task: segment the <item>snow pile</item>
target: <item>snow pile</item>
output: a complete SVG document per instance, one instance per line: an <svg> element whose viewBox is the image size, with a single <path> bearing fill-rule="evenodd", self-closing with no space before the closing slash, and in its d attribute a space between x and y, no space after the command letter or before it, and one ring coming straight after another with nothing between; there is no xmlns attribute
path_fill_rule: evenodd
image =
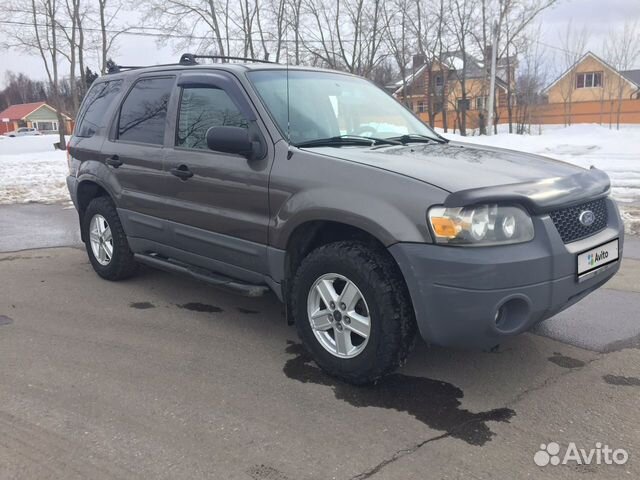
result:
<svg viewBox="0 0 640 480"><path fill-rule="evenodd" d="M12 138L0 136L0 204L25 203L33 202L46 203L53 203L69 201L69 195L66 185L66 178L68 171L66 156L66 152L54 150L53 144L59 140L57 136L43 136L19 137Z"/></svg>
<svg viewBox="0 0 640 480"><path fill-rule="evenodd" d="M472 136L464 137L439 131L444 136L452 140L498 147L538 154L564 161L586 168L593 166L607 172L611 179L612 187L612 196L618 201L629 232L640 233L640 126L625 126L618 130L611 130L607 127L590 124L584 124L568 127L544 126L540 135L519 135L503 133L493 136Z"/></svg>

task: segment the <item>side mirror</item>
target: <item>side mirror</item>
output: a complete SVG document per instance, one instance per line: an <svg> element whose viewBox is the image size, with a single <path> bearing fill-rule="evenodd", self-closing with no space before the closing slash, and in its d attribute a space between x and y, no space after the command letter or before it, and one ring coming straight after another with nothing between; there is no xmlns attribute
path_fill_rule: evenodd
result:
<svg viewBox="0 0 640 480"><path fill-rule="evenodd" d="M249 136L248 130L240 127L226 126L214 127L209 128L206 134L207 145L209 149L222 152L242 155L249 159L254 154L254 146Z"/></svg>

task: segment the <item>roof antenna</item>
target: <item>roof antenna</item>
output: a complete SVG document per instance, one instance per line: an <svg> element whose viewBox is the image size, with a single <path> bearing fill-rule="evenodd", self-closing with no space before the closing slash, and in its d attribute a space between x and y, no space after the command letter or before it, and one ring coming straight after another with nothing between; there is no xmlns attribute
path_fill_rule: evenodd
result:
<svg viewBox="0 0 640 480"><path fill-rule="evenodd" d="M288 27L285 35L286 53L286 92L287 114L287 142L290 148L291 143L290 136L290 101L289 78L289 54L288 31ZM288 157L289 159L292 154L290 150Z"/></svg>

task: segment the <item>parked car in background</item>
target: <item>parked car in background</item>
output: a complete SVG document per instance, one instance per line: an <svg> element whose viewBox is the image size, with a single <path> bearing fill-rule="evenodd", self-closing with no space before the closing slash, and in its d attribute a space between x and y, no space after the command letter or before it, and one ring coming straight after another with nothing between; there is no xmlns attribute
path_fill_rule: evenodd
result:
<svg viewBox="0 0 640 480"><path fill-rule="evenodd" d="M35 128L25 127L21 127L16 130L7 132L3 135L11 137L32 136L36 136L41 135L41 132L39 131Z"/></svg>
<svg viewBox="0 0 640 480"><path fill-rule="evenodd" d="M272 290L284 304L288 319L296 325L301 340L319 366L332 375L355 384L371 383L404 363L418 333L431 345L489 348L558 313L603 285L620 269L624 228L605 173L533 155L445 140L378 87L364 79L344 73L269 64L233 64L197 65L189 54L177 65L115 71L95 81L83 102L69 147L68 186L79 216L82 237L93 269L104 279L118 280L133 276L139 263L183 274L251 296Z"/></svg>

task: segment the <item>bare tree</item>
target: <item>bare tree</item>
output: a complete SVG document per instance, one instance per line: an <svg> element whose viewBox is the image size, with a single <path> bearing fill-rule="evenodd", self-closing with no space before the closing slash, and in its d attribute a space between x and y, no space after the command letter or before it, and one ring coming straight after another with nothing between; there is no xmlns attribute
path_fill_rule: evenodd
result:
<svg viewBox="0 0 640 480"><path fill-rule="evenodd" d="M312 26L308 28L302 40L308 50L320 63L335 69L343 69L359 75L368 76L376 66L384 57L381 46L384 39L383 0L336 0L333 4L320 0L307 0L306 7L312 19Z"/></svg>
<svg viewBox="0 0 640 480"><path fill-rule="evenodd" d="M98 5L100 36L100 55L101 73L104 74L107 72L107 63L110 56L116 40L121 34L129 30L130 28L119 24L119 18L124 6L124 0L97 0Z"/></svg>
<svg viewBox="0 0 640 480"><path fill-rule="evenodd" d="M16 48L30 54L36 53L41 59L47 76L51 97L51 101L56 109L57 113L59 136L59 145L61 149L66 148L65 133L65 124L62 112L62 104L60 95L59 60L61 47L59 37L59 17L63 15L58 0L23 0L15 4L14 17L16 21L16 29L8 31L3 42L5 47Z"/></svg>
<svg viewBox="0 0 640 480"><path fill-rule="evenodd" d="M162 42L167 43L170 39L178 49L192 46L194 39L200 36L196 51L201 52L207 52L213 49L216 55L230 55L230 32L236 19L237 12L231 10L231 2L227 0L142 0L142 5L147 19L167 34Z"/></svg>
<svg viewBox="0 0 640 480"><path fill-rule="evenodd" d="M445 132L447 130L445 100L448 93L446 88L448 71L443 65L442 59L444 51L444 42L445 26L447 22L447 11L444 7L444 0L415 0L416 9L409 16L414 34L417 51L425 63L426 79L425 86L427 93L426 107L430 125L434 126L437 113L442 113ZM442 80L439 85L436 80L439 76Z"/></svg>
<svg viewBox="0 0 640 480"><path fill-rule="evenodd" d="M638 21L627 21L622 30L611 31L608 39L605 45L605 55L608 62L617 72L628 70L634 66L640 57L640 33ZM627 79L620 75L611 76L612 87L617 102L615 114L616 116L616 129L619 129L620 125L621 112L625 89L628 85Z"/></svg>
<svg viewBox="0 0 640 480"><path fill-rule="evenodd" d="M294 61L295 65L299 65L301 62L302 34L301 36L302 22L302 17L303 13L302 9L303 5L303 0L288 0L288 10L287 17L290 19L287 25L287 29L293 32L293 40L292 40L294 51ZM288 44L287 46L287 53L288 51Z"/></svg>
<svg viewBox="0 0 640 480"><path fill-rule="evenodd" d="M555 63L561 68L558 77L564 74L564 78L559 78L558 83L558 90L561 96L563 103L564 122L566 126L571 125L572 115L572 105L573 95L575 88L575 70L579 61L585 54L588 35L586 27L576 31L570 21L565 30L560 36L561 53Z"/></svg>
<svg viewBox="0 0 640 480"><path fill-rule="evenodd" d="M558 0L502 0L502 18L498 25L504 32L504 47L498 57L504 58L505 81L507 92L506 101L509 129L509 133L513 133L514 100L514 77L516 65L513 64L518 53L525 52L530 46L526 35L530 26L543 11L552 7Z"/></svg>
<svg viewBox="0 0 640 480"><path fill-rule="evenodd" d="M455 55L450 56L445 62L455 70L455 74L459 83L459 89L460 97L455 99L457 120L458 128L462 136L466 136L467 132L467 114L469 101L467 87L467 75L469 52L472 40L472 32L475 25L475 16L477 13L478 0L452 0L451 3L452 14L448 25L451 33L455 40L457 48Z"/></svg>
<svg viewBox="0 0 640 480"><path fill-rule="evenodd" d="M65 0L64 10L65 16L64 21L58 21L58 27L66 39L67 43L66 48L62 45L59 51L69 64L69 95L71 100L70 107L70 112L74 114L77 112L80 100L84 94L85 77L84 64L84 33L83 22L86 12L80 0ZM78 68L80 75L80 82L77 81L77 73Z"/></svg>
<svg viewBox="0 0 640 480"><path fill-rule="evenodd" d="M417 5L413 0L389 0L383 10L383 16L385 27L384 43L394 59L400 75L402 94L401 100L407 105L409 96L408 87L409 65L411 60L412 52L411 46L413 38L410 29L411 25L410 16L414 12L410 10L410 6Z"/></svg>
<svg viewBox="0 0 640 480"><path fill-rule="evenodd" d="M548 79L545 73L544 62L547 50L534 40L539 37L540 29L532 31L530 36L526 36L522 43L522 52L520 64L520 70L515 83L515 93L516 99L515 110L516 134L531 133L531 126L534 119L535 107L542 103L542 91Z"/></svg>
<svg viewBox="0 0 640 480"><path fill-rule="evenodd" d="M483 59L486 70L485 90L487 94L490 74L492 38L491 33L493 21L497 23L497 59L501 77L505 84L506 92L506 105L509 128L509 132L513 133L514 98L515 72L517 65L516 59L526 41L526 36L530 27L543 11L553 6L558 0L480 0L479 13L481 20L480 25L473 34L479 50L483 52ZM494 102L494 131L497 131L497 125L499 118L499 107L498 102Z"/></svg>
<svg viewBox="0 0 640 480"><path fill-rule="evenodd" d="M4 109L9 106L15 104L27 103L41 101L46 99L47 92L45 83L37 80L33 80L24 74L18 73L6 72L4 81L5 87L0 93L0 109Z"/></svg>

